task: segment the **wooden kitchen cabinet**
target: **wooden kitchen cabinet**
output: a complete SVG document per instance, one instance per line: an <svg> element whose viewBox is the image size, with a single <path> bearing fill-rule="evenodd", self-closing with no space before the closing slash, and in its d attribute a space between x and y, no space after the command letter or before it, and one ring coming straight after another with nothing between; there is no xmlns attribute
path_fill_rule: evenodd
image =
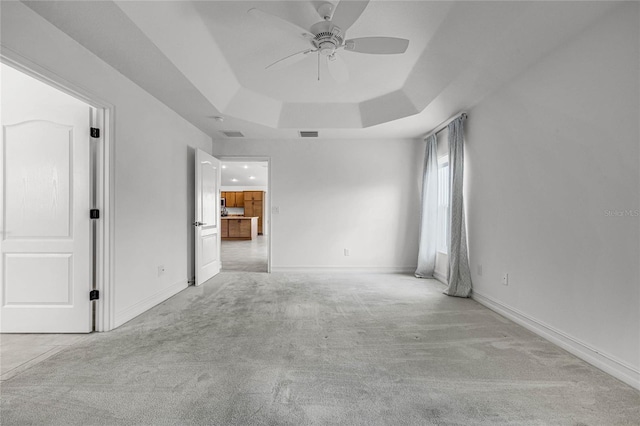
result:
<svg viewBox="0 0 640 426"><path fill-rule="evenodd" d="M226 206L229 207L236 207L236 193L234 192L226 192Z"/></svg>
<svg viewBox="0 0 640 426"><path fill-rule="evenodd" d="M221 238L226 238L229 236L228 231L228 220L221 220Z"/></svg>
<svg viewBox="0 0 640 426"><path fill-rule="evenodd" d="M244 192L235 192L235 207L244 207Z"/></svg>
<svg viewBox="0 0 640 426"><path fill-rule="evenodd" d="M226 207L244 207L244 192L240 191L222 191L220 196L225 199L225 203Z"/></svg>
<svg viewBox="0 0 640 426"><path fill-rule="evenodd" d="M226 221L229 222L228 229L229 234L229 238L251 238L251 221L243 219L230 219Z"/></svg>
<svg viewBox="0 0 640 426"><path fill-rule="evenodd" d="M263 199L263 191L244 191L244 201L246 202L247 200L252 201L257 201L255 200L262 201Z"/></svg>
<svg viewBox="0 0 640 426"><path fill-rule="evenodd" d="M248 240L256 238L258 233L257 221L257 217L232 217L226 217L221 219L222 224L221 227L221 238L228 240ZM226 228L226 234L224 233Z"/></svg>
<svg viewBox="0 0 640 426"><path fill-rule="evenodd" d="M247 217L258 217L258 234L263 234L263 227L264 205L264 198L263 191L244 191L244 215Z"/></svg>

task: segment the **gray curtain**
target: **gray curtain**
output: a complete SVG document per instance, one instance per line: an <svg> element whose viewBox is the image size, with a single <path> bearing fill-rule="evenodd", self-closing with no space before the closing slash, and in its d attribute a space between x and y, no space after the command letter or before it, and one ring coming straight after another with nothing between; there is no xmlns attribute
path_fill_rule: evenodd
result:
<svg viewBox="0 0 640 426"><path fill-rule="evenodd" d="M468 297L471 291L472 287L468 256L463 196L464 147L464 119L462 115L448 124L450 196L450 237L448 251L449 269L448 286L444 293L451 296Z"/></svg>
<svg viewBox="0 0 640 426"><path fill-rule="evenodd" d="M419 278L433 278L435 266L436 256L437 219L438 209L438 173L437 150L437 139L435 134L428 136L426 143L426 148L424 161L422 195L421 216L419 239L419 249L417 267L415 276Z"/></svg>

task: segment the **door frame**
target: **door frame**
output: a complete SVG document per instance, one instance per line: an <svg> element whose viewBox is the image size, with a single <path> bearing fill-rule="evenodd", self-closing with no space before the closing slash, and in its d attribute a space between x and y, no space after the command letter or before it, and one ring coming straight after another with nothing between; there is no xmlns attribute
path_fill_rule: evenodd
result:
<svg viewBox="0 0 640 426"><path fill-rule="evenodd" d="M96 144L96 154L95 185L92 189L92 197L95 193L96 208L100 210L100 218L96 224L96 239L91 241L94 248L96 286L100 296L95 302L94 331L108 331L115 328L114 267L114 244L115 156L115 147L113 141L115 133L114 112L116 107L83 88L73 84L51 71L33 62L8 48L1 46L0 51L0 62L13 68L86 103L97 110L98 121L101 129L100 138L92 138Z"/></svg>
<svg viewBox="0 0 640 426"><path fill-rule="evenodd" d="M268 195L265 209L268 209L269 215L268 214L269 220L267 226L268 231L267 238L267 273L271 273L272 267L271 268L272 250L272 211L271 207L272 199L272 188L271 190L272 172L271 157L267 156L248 156L218 155L212 154L222 162L240 162L244 161L251 162L258 162L262 161L267 162L268 171L267 180L267 189Z"/></svg>

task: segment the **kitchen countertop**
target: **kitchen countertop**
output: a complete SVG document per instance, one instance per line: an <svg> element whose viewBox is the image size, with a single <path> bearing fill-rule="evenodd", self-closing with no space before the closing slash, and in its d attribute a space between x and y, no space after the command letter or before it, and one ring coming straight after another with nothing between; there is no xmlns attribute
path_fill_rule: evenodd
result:
<svg viewBox="0 0 640 426"><path fill-rule="evenodd" d="M251 219L258 218L258 216L253 217L237 216L223 216L225 217L221 217L221 219Z"/></svg>

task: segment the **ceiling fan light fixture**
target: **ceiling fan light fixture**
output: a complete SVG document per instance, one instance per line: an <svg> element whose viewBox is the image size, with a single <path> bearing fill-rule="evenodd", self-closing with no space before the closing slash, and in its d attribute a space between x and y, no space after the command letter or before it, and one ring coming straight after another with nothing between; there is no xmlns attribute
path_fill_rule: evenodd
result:
<svg viewBox="0 0 640 426"><path fill-rule="evenodd" d="M323 32L318 34L317 34L313 42L316 47L322 55L327 56L331 55L342 45L343 39L338 35L332 32Z"/></svg>
<svg viewBox="0 0 640 426"><path fill-rule="evenodd" d="M323 2L325 3L321 3L317 8L317 11L320 16L326 21L330 20L333 14L334 7L332 3L328 2Z"/></svg>
<svg viewBox="0 0 640 426"><path fill-rule="evenodd" d="M278 16L263 12L255 8L250 9L249 13L270 21L278 26L287 26L301 31L313 47L286 56L268 65L265 69L279 69L301 60L310 53L318 52L318 80L320 80L320 56L326 57L329 65L329 73L336 82L341 83L349 79L348 70L343 59L335 53L341 49L356 53L383 55L390 54L403 54L407 49L410 40L393 37L382 37L378 36L357 38L346 40L346 32L362 14L369 3L369 0L340 0L335 7L327 1L320 2L316 9L322 21L313 24L308 32L298 25Z"/></svg>

